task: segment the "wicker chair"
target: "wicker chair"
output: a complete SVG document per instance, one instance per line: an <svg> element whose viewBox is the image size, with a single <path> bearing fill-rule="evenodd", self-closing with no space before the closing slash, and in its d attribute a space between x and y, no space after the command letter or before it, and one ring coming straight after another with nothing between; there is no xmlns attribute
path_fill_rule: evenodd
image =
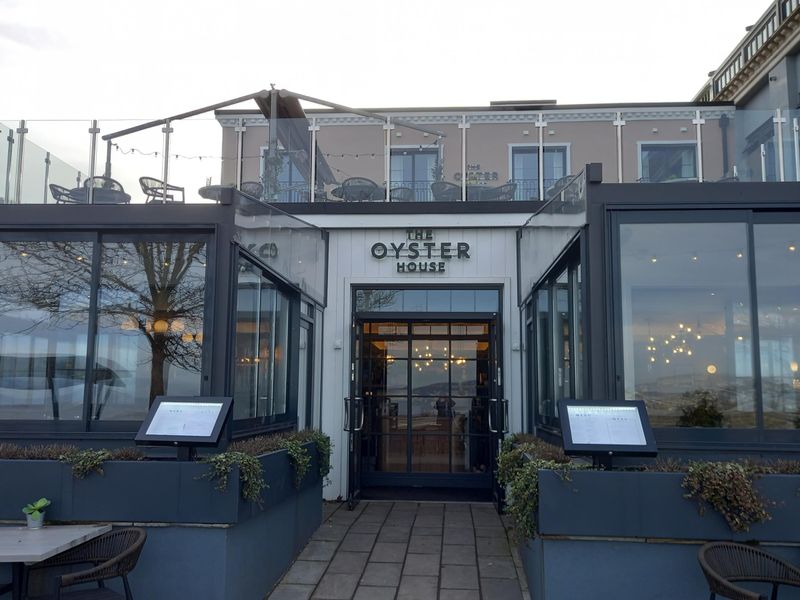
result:
<svg viewBox="0 0 800 600"><path fill-rule="evenodd" d="M487 190L482 199L488 201L510 201L514 199L514 195L518 184L511 182L498 186L498 187Z"/></svg>
<svg viewBox="0 0 800 600"><path fill-rule="evenodd" d="M83 187L86 192L85 196L88 202L88 190L92 188L92 204L125 204L130 203L130 195L125 192L122 184L112 178L101 176L93 176L85 180ZM75 191L71 191L71 195L75 197Z"/></svg>
<svg viewBox="0 0 800 600"><path fill-rule="evenodd" d="M52 196L55 200L57 204L86 204L88 197L86 193L79 195L64 187L57 184L51 183L49 187ZM83 191L79 189L75 191Z"/></svg>
<svg viewBox="0 0 800 600"><path fill-rule="evenodd" d="M439 181L431 184L431 190L435 201L461 201L461 187L450 182Z"/></svg>
<svg viewBox="0 0 800 600"><path fill-rule="evenodd" d="M169 203L176 202L185 203L184 188L170 184L166 184L162 181L151 177L140 177L139 180L140 185L146 197L146 203ZM174 196L171 192L180 192L181 196L181 200L175 200Z"/></svg>
<svg viewBox="0 0 800 600"><path fill-rule="evenodd" d="M390 189L390 200L393 201L409 202L415 200L415 195L413 189L409 187L396 187Z"/></svg>
<svg viewBox="0 0 800 600"><path fill-rule="evenodd" d="M92 564L91 568L70 573L57 575L55 579L55 591L54 595L30 597L30 600L113 600L133 600L127 576L135 567L146 539L146 530L139 528L124 528L111 531L76 547L34 565L30 569L31 574L43 569L56 568L73 565ZM124 586L124 596L105 587L103 582L120 576ZM72 586L97 581L98 588L73 591L62 594L61 589Z"/></svg>
<svg viewBox="0 0 800 600"><path fill-rule="evenodd" d="M779 585L787 585L800 588L800 570L783 560L756 547L732 542L710 542L701 547L698 554L698 560L709 585L710 600L714 600L718 596L735 600L766 600L768 596L734 585L742 581L768 583L772 585L771 600L776 600Z"/></svg>
<svg viewBox="0 0 800 600"><path fill-rule="evenodd" d="M343 181L341 185L342 197L345 201L352 202L361 202L366 201L381 200L381 188L373 181L367 178L359 177L352 177Z"/></svg>
<svg viewBox="0 0 800 600"><path fill-rule="evenodd" d="M264 188L263 184L257 181L248 181L246 182L242 182L240 186L240 191L250 196L260 199L262 198L264 192Z"/></svg>

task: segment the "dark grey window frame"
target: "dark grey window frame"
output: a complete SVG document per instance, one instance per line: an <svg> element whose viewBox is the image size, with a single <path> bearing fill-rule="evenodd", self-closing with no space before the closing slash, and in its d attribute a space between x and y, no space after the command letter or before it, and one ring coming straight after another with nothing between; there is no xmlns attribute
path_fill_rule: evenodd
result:
<svg viewBox="0 0 800 600"><path fill-rule="evenodd" d="M656 209L643 207L638 210L611 210L607 224L611 255L610 264L612 269L609 294L611 304L609 310L611 326L613 370L616 375L612 394L618 399L624 399L624 393L621 297L621 260L619 228L621 224L698 223L725 223L736 222L745 224L747 235L746 244L748 259L748 289L750 296L750 318L752 325L752 365L756 419L756 427L747 429L718 428L655 428L657 441L668 446L695 448L704 444L731 446L741 451L745 445L762 446L800 443L800 430L778 429L764 429L763 424L763 398L761 368L761 354L758 315L758 295L756 275L754 238L753 229L755 224L786 223L800 223L800 212L782 211L761 211L750 208L727 207L714 210L682 210L678 207L660 206Z"/></svg>
<svg viewBox="0 0 800 600"><path fill-rule="evenodd" d="M216 232L208 227L174 228L167 233L162 229L146 227L101 229L95 227L75 228L10 229L0 232L0 241L90 241L93 245L86 361L87 367L84 380L83 417L80 421L36 420L0 420L0 434L4 437L67 437L90 438L95 436L129 438L138 431L141 421L91 421L92 387L90 383L94 377L97 328L97 310L100 280L102 242L115 242L204 240L207 248L207 261L203 319L205 331L214 331L214 290L216 286ZM201 395L211 395L210 369L214 352L214 340L212 335L207 335L204 340L200 371Z"/></svg>

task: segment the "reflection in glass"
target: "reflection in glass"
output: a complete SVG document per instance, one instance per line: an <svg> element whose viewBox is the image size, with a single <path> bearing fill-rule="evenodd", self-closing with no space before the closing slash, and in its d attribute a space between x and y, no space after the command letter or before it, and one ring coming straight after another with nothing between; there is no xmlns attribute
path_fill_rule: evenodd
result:
<svg viewBox="0 0 800 600"><path fill-rule="evenodd" d="M234 419L273 417L287 413L287 352L289 337L289 299L250 262L240 257L237 301L235 377L234 388Z"/></svg>
<svg viewBox="0 0 800 600"><path fill-rule="evenodd" d="M556 354L555 402L571 397L571 338L572 340L569 306L568 271L564 270L557 278L553 289L554 297L554 317L553 326L554 350Z"/></svg>
<svg viewBox="0 0 800 600"><path fill-rule="evenodd" d="M206 243L202 241L130 242L102 243L101 254L96 351L96 366L92 413L93 419L112 420L142 420L155 397L166 394L191 396L200 394L206 267Z"/></svg>
<svg viewBox="0 0 800 600"><path fill-rule="evenodd" d="M93 243L86 241L59 242L37 241L13 242L0 242L0 419L73 420L82 419L87 346L87 329L91 283L91 262ZM105 363L103 371L98 370L98 376L107 385L120 376Z"/></svg>
<svg viewBox="0 0 800 600"><path fill-rule="evenodd" d="M656 224L624 224L620 226L621 294L625 399L644 399L654 427L723 427L746 428L755 426L752 366L752 332L750 318L750 301L747 280L746 229L744 223L660 223Z"/></svg>
<svg viewBox="0 0 800 600"><path fill-rule="evenodd" d="M553 391L551 364L551 352L552 344L550 330L549 293L547 289L542 289L537 292L535 314L536 322L535 326L536 338L536 376L538 403L538 416L546 423L552 422L555 417L555 407Z"/></svg>
<svg viewBox="0 0 800 600"><path fill-rule="evenodd" d="M757 284L761 374L764 418L764 428L800 429L800 376L798 365L800 358L800 252L797 245L800 241L800 224L756 224L754 228L755 259Z"/></svg>

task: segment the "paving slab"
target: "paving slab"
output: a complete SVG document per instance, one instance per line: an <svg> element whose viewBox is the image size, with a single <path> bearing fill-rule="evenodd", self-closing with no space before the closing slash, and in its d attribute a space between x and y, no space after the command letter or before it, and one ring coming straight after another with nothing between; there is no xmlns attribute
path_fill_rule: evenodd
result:
<svg viewBox="0 0 800 600"><path fill-rule="evenodd" d="M311 596L314 590L315 585L283 584L279 584L273 591L269 597L269 600L308 600Z"/></svg>
<svg viewBox="0 0 800 600"><path fill-rule="evenodd" d="M468 589L479 590L478 575L478 570L476 566L450 565L442 565L440 579L440 584L442 588L455 589Z"/></svg>
<svg viewBox="0 0 800 600"><path fill-rule="evenodd" d="M370 562L379 562L402 563L404 561L408 545L406 543L386 542L379 542L375 544L370 557Z"/></svg>
<svg viewBox="0 0 800 600"><path fill-rule="evenodd" d="M283 583L292 584L297 584L316 585L319 581L328 566L327 562L317 561L297 560L284 577Z"/></svg>
<svg viewBox="0 0 800 600"><path fill-rule="evenodd" d="M323 600L350 600L354 593L358 583L359 575L349 574L326 573L314 591L312 598Z"/></svg>
<svg viewBox="0 0 800 600"><path fill-rule="evenodd" d="M438 589L438 577L418 576L402 576L401 581L398 589L397 600L436 600Z"/></svg>
<svg viewBox="0 0 800 600"><path fill-rule="evenodd" d="M359 586L354 597L354 600L394 600L397 589L396 587Z"/></svg>
<svg viewBox="0 0 800 600"><path fill-rule="evenodd" d="M364 570L369 554L368 552L348 552L340 550L335 554L328 567L327 573L334 573L355 574L360 576Z"/></svg>
<svg viewBox="0 0 800 600"><path fill-rule="evenodd" d="M367 564L360 581L360 586L397 587L399 584L403 565L399 563L370 563Z"/></svg>
<svg viewBox="0 0 800 600"><path fill-rule="evenodd" d="M403 569L403 574L408 575L438 576L440 565L440 556L436 554L407 554Z"/></svg>

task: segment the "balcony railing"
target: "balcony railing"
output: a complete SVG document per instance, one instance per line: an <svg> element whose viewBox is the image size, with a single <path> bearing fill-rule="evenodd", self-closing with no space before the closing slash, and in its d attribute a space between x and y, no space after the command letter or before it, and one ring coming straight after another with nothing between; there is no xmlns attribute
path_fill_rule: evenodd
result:
<svg viewBox="0 0 800 600"><path fill-rule="evenodd" d="M0 203L142 203L207 202L217 200L226 186L234 186L249 196L270 203L353 202L480 202L549 200L588 162L602 162L606 182L653 183L764 181L800 181L800 111L740 111L731 106L693 107L668 106L618 109L595 108L524 111L431 112L374 117L336 111L310 112L306 118L272 119L252 110L212 112L155 124L129 121L0 121Z"/></svg>

